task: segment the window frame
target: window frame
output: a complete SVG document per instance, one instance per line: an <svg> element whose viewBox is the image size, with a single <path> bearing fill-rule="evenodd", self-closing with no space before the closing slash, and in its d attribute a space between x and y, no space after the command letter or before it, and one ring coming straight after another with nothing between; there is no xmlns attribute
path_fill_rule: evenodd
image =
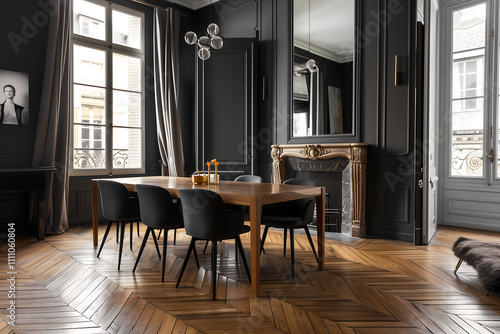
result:
<svg viewBox="0 0 500 334"><path fill-rule="evenodd" d="M105 8L105 40L101 40L74 33L74 27L73 2L71 2L71 26L69 55L70 59L70 66L69 77L71 86L70 93L70 155L70 164L69 168L71 176L117 175L134 174L144 174L146 169L146 119L145 115L146 99L145 79L146 81L145 64L146 55L145 48L145 12L128 8L124 6L100 0L84 0ZM106 158L104 168L91 168L85 169L75 168L74 160L75 156L74 127L74 86L82 84L74 82L74 45L92 48L105 52L106 65L105 74L105 98L104 135L101 140L104 144ZM140 105L141 109L140 127L132 126L113 126L113 94L115 90L113 86L113 54L136 58L140 60L141 75L140 82L141 91L133 93L139 93L141 97ZM115 168L113 164L113 131L116 128L141 129L141 168ZM126 14L141 17L141 25L140 30L141 42L140 49L119 44L113 43L112 15L114 10ZM128 91L122 89L116 91Z"/></svg>
<svg viewBox="0 0 500 334"><path fill-rule="evenodd" d="M475 184L479 182L492 184L494 177L493 178L491 166L486 163L482 163L482 176L462 175L454 175L452 165L453 145L452 141L453 135L453 130L451 125L453 112L452 107L452 102L457 99L453 98L452 84L453 80L452 77L454 62L453 55L453 13L459 10L475 6L484 3L486 7L485 34L484 59L483 94L482 98L483 100L483 134L486 134L485 130L489 124L494 124L491 119L490 108L495 108L495 104L490 97L495 94L487 89L493 81L491 70L494 65L494 61L496 52L490 35L491 31L489 30L492 25L490 11L497 10L490 0L470 0L453 3L447 6L443 12L443 31L440 36L450 36L449 40L444 47L445 53L442 62L445 70L444 74L447 79L444 89L443 100L446 113L442 115L442 121L445 129L444 144L443 148L445 152L443 164L445 173L444 177L446 182L452 182L455 184ZM490 144L490 139L488 135L483 135L482 142L482 150L484 151Z"/></svg>

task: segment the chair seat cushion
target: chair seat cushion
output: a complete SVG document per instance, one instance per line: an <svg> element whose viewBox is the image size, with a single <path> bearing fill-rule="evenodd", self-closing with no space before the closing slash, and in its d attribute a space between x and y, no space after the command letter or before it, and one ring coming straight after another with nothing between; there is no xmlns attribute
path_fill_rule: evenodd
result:
<svg viewBox="0 0 500 334"><path fill-rule="evenodd" d="M301 217L288 215L270 215L268 216L264 215L261 219L261 224L266 225L272 227L283 228L300 227L306 225Z"/></svg>

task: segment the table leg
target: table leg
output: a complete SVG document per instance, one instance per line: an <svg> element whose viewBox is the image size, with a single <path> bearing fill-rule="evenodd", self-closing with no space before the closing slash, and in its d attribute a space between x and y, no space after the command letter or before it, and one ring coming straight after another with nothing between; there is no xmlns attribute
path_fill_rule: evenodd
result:
<svg viewBox="0 0 500 334"><path fill-rule="evenodd" d="M321 195L315 197L316 202L317 222L317 231L318 249L319 265L318 263L319 270L323 270L324 266L325 258L325 187L321 187Z"/></svg>
<svg viewBox="0 0 500 334"><path fill-rule="evenodd" d="M99 195L99 189L97 181L93 180L92 181L92 191L91 195L92 205L92 218L93 240L93 246L96 247L98 246L98 217Z"/></svg>
<svg viewBox="0 0 500 334"><path fill-rule="evenodd" d="M262 206L258 198L252 197L250 205L250 225L251 229L250 233L251 255L251 286L252 292L255 297L259 297L260 261L260 242L261 212Z"/></svg>

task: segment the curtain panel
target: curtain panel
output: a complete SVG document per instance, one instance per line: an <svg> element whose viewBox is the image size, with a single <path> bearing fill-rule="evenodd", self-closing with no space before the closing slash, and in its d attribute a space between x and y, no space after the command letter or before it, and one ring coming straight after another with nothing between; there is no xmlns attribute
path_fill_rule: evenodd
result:
<svg viewBox="0 0 500 334"><path fill-rule="evenodd" d="M50 166L56 166L56 172L47 177L45 195L45 208L47 220L45 234L61 234L68 228L68 217L67 213L69 184L68 162L69 152L69 133L70 91L68 60L70 25L70 0L56 0L50 22L42 93L32 165L33 167Z"/></svg>
<svg viewBox="0 0 500 334"><path fill-rule="evenodd" d="M171 8L164 9L155 6L154 21L154 34L153 38L154 50L154 76L157 131L158 143L163 167L168 167L168 175L173 176L184 176L184 162L178 106L179 70L179 12ZM162 175L166 175L165 168L162 168Z"/></svg>

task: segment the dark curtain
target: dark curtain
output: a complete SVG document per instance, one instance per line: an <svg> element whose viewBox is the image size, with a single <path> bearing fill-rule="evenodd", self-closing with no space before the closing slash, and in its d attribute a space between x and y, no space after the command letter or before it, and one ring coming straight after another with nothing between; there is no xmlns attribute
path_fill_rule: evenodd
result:
<svg viewBox="0 0 500 334"><path fill-rule="evenodd" d="M70 83L68 77L68 60L70 25L70 2L66 0L56 0L57 5L51 18L49 32L43 86L33 159L32 167L51 166L56 166L56 172L47 177L47 185L45 193L45 209L47 214L46 229L46 234L59 234L64 232L68 226L67 210L69 186L68 162L69 138L69 118L70 108L69 97Z"/></svg>
<svg viewBox="0 0 500 334"><path fill-rule="evenodd" d="M154 73L157 131L159 150L163 164L162 175L179 176L184 176L184 161L178 107L179 69L179 12L171 8L166 10L161 8L155 7L154 30ZM164 169L168 168L168 172Z"/></svg>

